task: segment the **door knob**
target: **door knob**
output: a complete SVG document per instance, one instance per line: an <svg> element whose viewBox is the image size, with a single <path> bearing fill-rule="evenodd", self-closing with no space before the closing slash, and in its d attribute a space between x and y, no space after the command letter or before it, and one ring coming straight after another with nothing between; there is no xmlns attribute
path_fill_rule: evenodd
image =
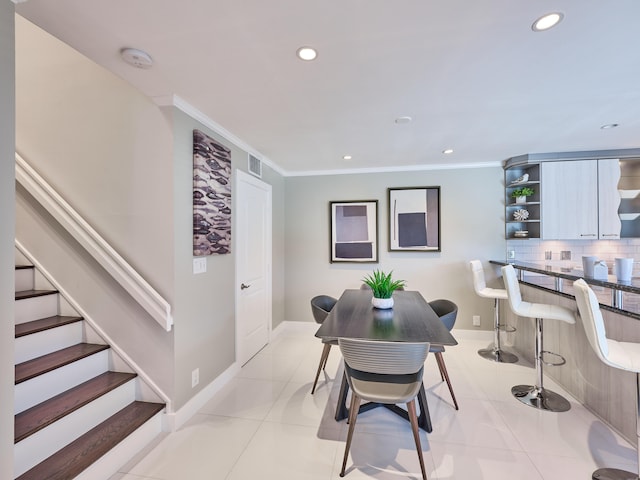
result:
<svg viewBox="0 0 640 480"><path fill-rule="evenodd" d="M243 283L241 283L241 290L243 290L248 288L252 285L246 285Z"/></svg>

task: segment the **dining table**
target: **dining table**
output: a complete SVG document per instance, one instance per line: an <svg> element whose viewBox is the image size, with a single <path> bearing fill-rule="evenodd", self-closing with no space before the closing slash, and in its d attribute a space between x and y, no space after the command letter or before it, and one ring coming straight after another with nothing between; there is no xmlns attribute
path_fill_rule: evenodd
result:
<svg viewBox="0 0 640 480"><path fill-rule="evenodd" d="M394 305L389 309L377 309L372 306L372 290L347 289L342 294L314 336L327 340L345 338L400 342L427 342L432 345L447 346L458 345L456 340L419 291L397 290L393 293ZM431 433L432 427L424 386L421 386L418 398L420 413L417 424L424 430ZM347 397L349 388L344 372L335 415L336 422L348 417ZM405 410L396 405L385 405L370 403L361 406L359 412L363 412L382 405L407 420L409 416Z"/></svg>

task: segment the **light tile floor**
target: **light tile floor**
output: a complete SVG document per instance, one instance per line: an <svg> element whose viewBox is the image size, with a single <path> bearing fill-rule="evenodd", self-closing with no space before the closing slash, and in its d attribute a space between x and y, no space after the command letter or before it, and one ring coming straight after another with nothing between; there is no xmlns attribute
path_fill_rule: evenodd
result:
<svg viewBox="0 0 640 480"><path fill-rule="evenodd" d="M321 342L312 336L316 325L310 325L308 331L284 331L254 358L182 428L168 435L134 465L113 476L111 480L249 480L338 480L345 445L346 425L333 419L341 376L341 357L337 348L332 349L327 368L314 395L309 393L322 348ZM469 479L514 480L588 480L596 468L608 466L637 471L636 453L633 447L550 380L544 385L569 398L573 409L564 413L542 412L518 403L510 394L511 385L533 382L535 372L529 364L497 364L480 358L476 352L489 344L471 332L453 331L460 345L448 349L444 356L460 407L459 411L454 410L446 385L441 381L434 358L427 357L424 379L433 426L432 434L420 433L428 477L432 480ZM420 479L418 460L408 422L383 408L359 415L345 479Z"/></svg>

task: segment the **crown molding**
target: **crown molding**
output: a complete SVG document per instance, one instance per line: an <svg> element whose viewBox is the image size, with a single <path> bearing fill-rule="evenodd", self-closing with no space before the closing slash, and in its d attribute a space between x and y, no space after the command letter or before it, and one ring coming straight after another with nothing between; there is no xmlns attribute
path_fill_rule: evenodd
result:
<svg viewBox="0 0 640 480"><path fill-rule="evenodd" d="M499 167L502 168L502 162L484 162L486 163L462 164L445 164L423 165L415 165L388 167L378 167L354 169L326 170L314 170L295 172L289 172L287 176L311 176L334 175L377 173L392 173L418 171L443 170L481 168Z"/></svg>
<svg viewBox="0 0 640 480"><path fill-rule="evenodd" d="M161 96L151 98L158 106L174 106L183 112L201 123L238 147L244 150L260 160L263 163L278 173L283 176L288 176L289 174L267 157L263 155L234 134L226 129L180 97L176 95Z"/></svg>

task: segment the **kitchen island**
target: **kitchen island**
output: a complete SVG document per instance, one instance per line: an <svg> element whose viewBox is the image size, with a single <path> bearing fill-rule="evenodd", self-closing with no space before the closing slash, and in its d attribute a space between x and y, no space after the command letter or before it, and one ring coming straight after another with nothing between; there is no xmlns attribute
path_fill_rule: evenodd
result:
<svg viewBox="0 0 640 480"><path fill-rule="evenodd" d="M565 366L545 368L545 373L563 389L635 445L637 441L635 419L637 406L635 400L636 378L635 374L608 367L598 359L589 344L580 320L578 315L574 325L563 322L545 322L544 349L558 353L566 358ZM518 273L523 300L538 303L559 305L578 312L573 294L573 281L583 277L582 269L575 268L568 264L542 264L493 260L489 263L496 268L511 263ZM606 280L585 279L598 297L606 327L607 337L616 340L640 343L640 311L637 306L640 295L640 282L637 278L626 284L617 283L615 276L609 275ZM507 301L502 301L501 312L501 323L507 323L516 327L516 332L506 334L507 343L520 355L522 361L533 362L535 332L533 319L514 316Z"/></svg>

